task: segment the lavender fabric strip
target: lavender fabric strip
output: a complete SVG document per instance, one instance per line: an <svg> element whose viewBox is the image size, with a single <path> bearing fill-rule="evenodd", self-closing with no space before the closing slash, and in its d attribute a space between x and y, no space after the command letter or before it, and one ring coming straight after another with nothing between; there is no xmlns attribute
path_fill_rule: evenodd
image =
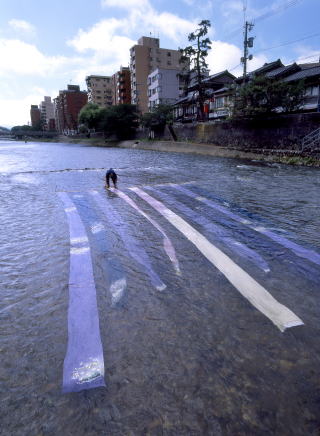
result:
<svg viewBox="0 0 320 436"><path fill-rule="evenodd" d="M140 189L135 187L130 189L152 206L163 216L191 242L195 245L198 249L227 279L249 302L271 320L281 331L294 326L303 325L303 321L285 306L279 303L268 291L219 249L211 243L199 232L179 216L169 209L162 203Z"/></svg>
<svg viewBox="0 0 320 436"><path fill-rule="evenodd" d="M68 342L67 351L64 362L63 375L63 393L76 392L101 386L105 386L104 375L104 362L102 345L100 336L99 321L96 298L96 294L89 243L84 226L73 202L64 191L57 194L64 204L69 226L70 238L70 264L69 287L68 332Z"/></svg>
<svg viewBox="0 0 320 436"><path fill-rule="evenodd" d="M138 207L136 203L127 195L118 189L110 189L117 194L121 198L129 204L143 216L162 234L163 238L163 245L164 249L174 266L176 272L179 276L181 274L180 270L179 263L176 256L175 250L171 241L162 227L158 223L142 210Z"/></svg>
<svg viewBox="0 0 320 436"><path fill-rule="evenodd" d="M172 184L170 186L175 188L189 196L202 202L210 207L215 209L224 214L228 216L232 219L241 223L247 225L252 229L258 232L263 234L286 248L290 249L292 251L298 256L306 259L320 266L320 254L312 250L307 249L261 226L255 226L252 222L237 215L223 207L208 199L203 197L199 197L198 195L187 189L178 185Z"/></svg>
<svg viewBox="0 0 320 436"><path fill-rule="evenodd" d="M80 194L73 195L73 199L85 224L89 227L92 235L95 253L96 256L101 259L105 259L105 262L100 266L104 281L111 295L111 307L116 307L122 300L125 296L127 288L127 284L125 272L122 264L114 252L113 247L112 239L110 236L109 231L100 220L95 208L88 206L87 198Z"/></svg>
<svg viewBox="0 0 320 436"><path fill-rule="evenodd" d="M143 268L149 277L153 286L160 291L164 290L166 286L162 281L158 275L153 269L148 255L137 239L131 235L127 225L123 221L118 213L114 209L109 202L96 191L91 191L90 193L93 197L98 205L108 218L109 223L120 236L129 253Z"/></svg>
<svg viewBox="0 0 320 436"><path fill-rule="evenodd" d="M227 231L221 227L213 223L206 218L198 214L193 210L177 201L173 200L170 196L154 188L150 187L145 188L156 193L171 206L173 206L193 220L195 222L199 224L205 229L221 240L235 252L242 256L246 258L257 266L265 272L269 272L270 269L266 261L256 252L240 242L231 237Z"/></svg>

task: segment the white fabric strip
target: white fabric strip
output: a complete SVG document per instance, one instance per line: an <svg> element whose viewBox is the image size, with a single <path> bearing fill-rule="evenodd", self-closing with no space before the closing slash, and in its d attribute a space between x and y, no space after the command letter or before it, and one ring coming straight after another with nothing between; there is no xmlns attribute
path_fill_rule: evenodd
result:
<svg viewBox="0 0 320 436"><path fill-rule="evenodd" d="M181 274L178 260L176 256L175 250L171 241L161 226L147 214L139 208L135 202L128 196L123 192L118 189L111 188L111 190L128 203L132 207L136 210L150 222L163 236L163 245L164 249L174 266L176 272L179 276Z"/></svg>
<svg viewBox="0 0 320 436"><path fill-rule="evenodd" d="M179 216L169 209L161 202L157 200L139 188L129 188L153 207L171 223L175 227L188 238L213 265L220 270L233 286L255 307L273 322L281 331L294 326L303 325L303 321L285 306L279 303L270 293L219 249L211 243L200 233Z"/></svg>

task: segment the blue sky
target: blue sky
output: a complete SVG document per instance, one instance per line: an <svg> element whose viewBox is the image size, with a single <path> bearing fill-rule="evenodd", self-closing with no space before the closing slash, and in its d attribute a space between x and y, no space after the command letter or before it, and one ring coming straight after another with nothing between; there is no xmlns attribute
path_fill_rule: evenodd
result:
<svg viewBox="0 0 320 436"><path fill-rule="evenodd" d="M213 44L208 60L211 74L228 68L234 75L241 75L240 58L242 54L243 38L244 7L247 19L256 23L250 35L254 37L253 59L248 66L249 71L280 57L283 63L318 61L320 54L320 0L91 0L60 0L50 1L28 0L0 0L0 125L9 127L30 121L30 104L39 104L45 95L56 97L60 89L65 89L69 83L78 84L85 90L85 76L91 74L112 75L121 65L127 66L129 62L129 48L143 35L160 37L160 47L175 49L187 45L187 34L194 30L202 19L209 19L212 25L210 34Z"/></svg>

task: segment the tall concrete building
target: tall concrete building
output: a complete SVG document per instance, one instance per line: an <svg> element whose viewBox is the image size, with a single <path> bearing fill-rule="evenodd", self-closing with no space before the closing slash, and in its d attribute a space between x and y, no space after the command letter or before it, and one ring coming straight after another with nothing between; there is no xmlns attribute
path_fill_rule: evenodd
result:
<svg viewBox="0 0 320 436"><path fill-rule="evenodd" d="M148 112L148 75L153 71L158 68L178 70L182 68L182 66L179 62L182 54L177 50L161 48L159 38L143 37L138 40L138 44L133 46L130 50L131 91L131 99L132 103L137 105L138 109L143 113Z"/></svg>
<svg viewBox="0 0 320 436"><path fill-rule="evenodd" d="M54 99L55 107L55 111L56 127L60 133L72 133L77 131L78 127L78 116L81 109L88 101L87 95L86 91L80 91L80 87L77 85L68 85L67 90L63 90L59 91L59 96Z"/></svg>
<svg viewBox="0 0 320 436"><path fill-rule="evenodd" d="M41 114L41 121L42 129L47 130L49 130L50 126L52 126L52 121L49 121L55 118L54 113L54 106L52 100L51 102L51 97L45 95L44 100L44 101L40 102L39 107Z"/></svg>
<svg viewBox="0 0 320 436"><path fill-rule="evenodd" d="M40 128L41 124L40 125L41 113L39 107L36 105L31 105L30 111L31 125L33 127Z"/></svg>
<svg viewBox="0 0 320 436"><path fill-rule="evenodd" d="M183 94L184 84L180 75L181 71L180 69L172 69L156 68L148 77L148 88L149 106L149 110L156 106L160 104L174 104L179 98Z"/></svg>
<svg viewBox="0 0 320 436"><path fill-rule="evenodd" d="M112 76L113 88L114 93L113 94L113 105L124 104L131 104L131 88L130 75L130 71L129 67L121 67L119 71Z"/></svg>
<svg viewBox="0 0 320 436"><path fill-rule="evenodd" d="M87 88L88 92L88 102L97 104L101 107L105 107L109 106L113 104L113 96L114 94L112 77L108 76L96 75L91 75L86 77Z"/></svg>

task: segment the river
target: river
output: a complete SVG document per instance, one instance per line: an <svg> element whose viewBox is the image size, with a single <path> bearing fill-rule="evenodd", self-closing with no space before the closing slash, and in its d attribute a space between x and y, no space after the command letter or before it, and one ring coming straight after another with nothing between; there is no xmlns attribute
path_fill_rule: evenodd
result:
<svg viewBox="0 0 320 436"><path fill-rule="evenodd" d="M0 259L1 281L0 317L1 324L0 409L0 434L6 436L93 435L180 435L319 435L320 423L320 169L297 167L199 155L96 147L73 144L0 141ZM106 386L62 394L64 366L68 343L72 347L72 331L82 326L95 329L100 348ZM92 262L93 277L88 286L88 297L97 310L91 325L85 314L92 313L81 298L72 303L68 295L72 291L70 263L78 270L78 277L90 273L74 255L82 251L69 234L73 216L76 220ZM105 171L112 166L118 174L118 191L104 189ZM75 359L79 350L90 347L89 340L75 348ZM70 321L78 309L83 315Z"/></svg>

